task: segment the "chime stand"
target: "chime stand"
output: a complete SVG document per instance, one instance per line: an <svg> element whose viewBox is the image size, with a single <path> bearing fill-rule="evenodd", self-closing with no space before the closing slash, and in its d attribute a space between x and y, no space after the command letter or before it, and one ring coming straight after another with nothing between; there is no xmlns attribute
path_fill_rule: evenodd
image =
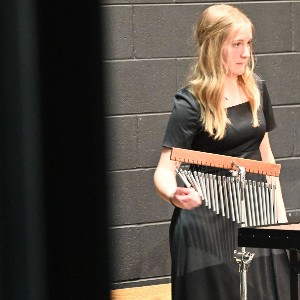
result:
<svg viewBox="0 0 300 300"><path fill-rule="evenodd" d="M247 272L251 262L254 256L254 253L248 252L245 249L245 247L242 247L242 251L240 252L239 253L236 249L234 252L234 258L236 262L237 262L239 266L240 280L240 299L243 300L247 300ZM245 176L246 172L244 167L236 166L236 171L231 171L232 175L235 176L239 176L240 180L241 188L241 194L240 192L241 198L241 207L240 205L241 213L241 227L245 227L246 216L245 211L245 198L244 194L245 182Z"/></svg>

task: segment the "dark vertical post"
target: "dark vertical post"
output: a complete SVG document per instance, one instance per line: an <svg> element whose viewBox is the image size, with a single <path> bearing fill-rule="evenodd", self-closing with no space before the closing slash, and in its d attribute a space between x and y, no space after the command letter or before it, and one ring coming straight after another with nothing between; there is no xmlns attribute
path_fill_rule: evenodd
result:
<svg viewBox="0 0 300 300"><path fill-rule="evenodd" d="M110 277L108 252L106 170L104 110L105 111L105 90L99 75L104 72L101 63L101 11L97 0L85 1L77 0L71 1L13 0L2 3L0 12L1 26L1 105L0 132L1 136L0 149L0 214L0 252L1 256L0 281L0 298L5 300L16 299L28 300L59 299L109 299L109 283Z"/></svg>
<svg viewBox="0 0 300 300"><path fill-rule="evenodd" d="M0 250L0 299L16 299L32 300L45 299L46 295L46 273L44 224L43 181L41 154L41 136L39 108L38 86L37 37L36 33L35 6L33 1L29 0L19 1L14 0L1 2L0 17L1 22L0 33L1 44L0 49L0 70L1 74L0 89Z"/></svg>
<svg viewBox="0 0 300 300"><path fill-rule="evenodd" d="M290 284L291 300L298 300L300 295L299 292L299 283L300 263L300 255L299 250L295 249L290 249Z"/></svg>
<svg viewBox="0 0 300 300"><path fill-rule="evenodd" d="M101 11L97 0L62 0L44 1L40 0L38 6L38 19L41 113L43 138L43 162L45 181L46 229L47 245L47 280L50 299L108 299L108 283L109 278L106 224L107 209L106 202L106 194L105 126L104 122L105 102L105 91L100 76L103 71L101 67L101 31Z"/></svg>

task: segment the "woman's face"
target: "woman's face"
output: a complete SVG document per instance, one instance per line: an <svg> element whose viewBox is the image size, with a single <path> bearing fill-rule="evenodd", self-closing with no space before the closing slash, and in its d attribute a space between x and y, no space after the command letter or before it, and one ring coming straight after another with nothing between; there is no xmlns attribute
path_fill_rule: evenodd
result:
<svg viewBox="0 0 300 300"><path fill-rule="evenodd" d="M243 23L236 32L230 35L224 44L222 53L225 66L228 72L228 76L232 77L236 77L243 74L247 65L248 64L251 52L253 36L252 33L252 29L251 25L247 23Z"/></svg>

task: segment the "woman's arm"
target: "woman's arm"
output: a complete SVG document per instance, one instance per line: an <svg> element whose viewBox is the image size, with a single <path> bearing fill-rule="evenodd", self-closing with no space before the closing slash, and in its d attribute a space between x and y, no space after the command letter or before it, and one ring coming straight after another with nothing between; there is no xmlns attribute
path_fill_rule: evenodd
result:
<svg viewBox="0 0 300 300"><path fill-rule="evenodd" d="M278 222L280 223L284 223L288 221L286 216L286 212L285 208L281 189L280 182L278 177L276 177L276 186L277 212ZM268 133L265 133L265 135L262 141L260 146L260 150L262 158L262 161L270 163L275 163L275 161L271 148Z"/></svg>
<svg viewBox="0 0 300 300"><path fill-rule="evenodd" d="M173 204L174 205L184 209L192 209L201 205L202 204L202 200L198 192L192 188L178 187L176 179L176 167L178 167L178 162L170 160L171 148L163 148L159 162L154 174L154 186L157 194L163 199Z"/></svg>

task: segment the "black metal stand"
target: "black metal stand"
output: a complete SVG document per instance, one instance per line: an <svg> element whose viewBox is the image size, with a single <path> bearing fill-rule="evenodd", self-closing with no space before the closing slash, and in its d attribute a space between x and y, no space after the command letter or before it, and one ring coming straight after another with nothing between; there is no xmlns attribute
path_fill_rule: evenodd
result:
<svg viewBox="0 0 300 300"><path fill-rule="evenodd" d="M290 249L290 286L291 300L299 300L300 293L299 292L299 284L300 264L300 254L299 250L295 249Z"/></svg>
<svg viewBox="0 0 300 300"><path fill-rule="evenodd" d="M238 264L239 264L240 280L240 299L243 300L247 300L247 272L254 255L254 253L246 252L244 248L242 252L237 252L235 249L235 259Z"/></svg>
<svg viewBox="0 0 300 300"><path fill-rule="evenodd" d="M239 228L238 241L238 246L244 246L257 248L261 248L284 249L289 250L290 258L290 300L299 300L300 298L299 280L300 268L300 221L295 223L283 223L274 225L266 226L249 227Z"/></svg>
<svg viewBox="0 0 300 300"><path fill-rule="evenodd" d="M247 252L243 246L241 253L236 250L234 252L234 257L239 266L240 280L240 300L247 300L247 272L254 255L254 253ZM234 177L235 176L239 176L240 180L241 188L240 187L241 202L240 206L241 214L241 227L245 227L246 218L245 209L245 198L244 194L245 184L245 175L246 173L245 168L239 166L235 166L237 167L237 172L232 172Z"/></svg>

